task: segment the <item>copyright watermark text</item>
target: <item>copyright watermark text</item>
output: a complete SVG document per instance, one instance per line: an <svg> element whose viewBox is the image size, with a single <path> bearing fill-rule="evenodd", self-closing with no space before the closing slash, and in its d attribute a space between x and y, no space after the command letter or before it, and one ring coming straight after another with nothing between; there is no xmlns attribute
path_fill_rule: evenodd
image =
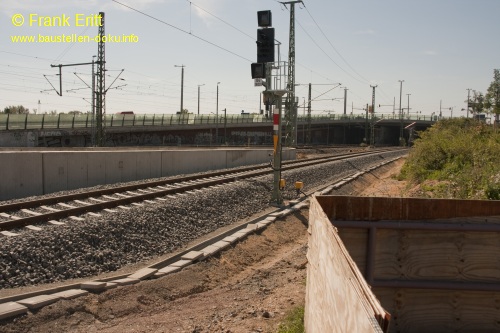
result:
<svg viewBox="0 0 500 333"><path fill-rule="evenodd" d="M31 27L77 27L98 26L102 25L101 14L90 14L92 15L80 14L68 15L64 14L55 16L42 16L33 13L28 15L14 14L11 19L13 25L17 27L28 25L27 26Z"/></svg>
<svg viewBox="0 0 500 333"><path fill-rule="evenodd" d="M127 35L110 35L110 34L101 36L101 35L94 36L71 34L49 35L45 35L39 34L37 35L23 35L11 36L11 42L16 43L85 43L93 42L116 43L136 43L139 41L139 37L133 34Z"/></svg>
<svg viewBox="0 0 500 333"><path fill-rule="evenodd" d="M54 30L61 27L98 27L102 26L103 19L101 14L91 14L89 15L80 13L69 15L64 14L52 16L43 16L35 13L29 14L14 14L11 18L12 25L16 27L34 27L39 28L51 28ZM112 34L91 36L89 35L80 35L72 33L62 34L43 34L21 35L10 35L11 43L88 43L92 42L117 43L138 43L139 37L134 34L110 35Z"/></svg>

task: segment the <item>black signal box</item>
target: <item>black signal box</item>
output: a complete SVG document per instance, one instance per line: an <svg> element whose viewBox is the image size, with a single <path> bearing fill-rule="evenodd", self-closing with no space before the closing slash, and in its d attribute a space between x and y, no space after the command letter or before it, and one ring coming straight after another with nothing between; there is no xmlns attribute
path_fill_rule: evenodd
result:
<svg viewBox="0 0 500 333"><path fill-rule="evenodd" d="M270 9L265 11L259 11L257 12L258 24L259 27L271 27L272 25L272 17Z"/></svg>
<svg viewBox="0 0 500 333"><path fill-rule="evenodd" d="M251 69L252 79L259 78L266 78L266 72L265 68L266 68L264 63L252 63L251 65Z"/></svg>
<svg viewBox="0 0 500 333"><path fill-rule="evenodd" d="M264 28L257 30L257 62L259 63L274 62L275 57L274 54L274 39L275 33L274 28Z"/></svg>

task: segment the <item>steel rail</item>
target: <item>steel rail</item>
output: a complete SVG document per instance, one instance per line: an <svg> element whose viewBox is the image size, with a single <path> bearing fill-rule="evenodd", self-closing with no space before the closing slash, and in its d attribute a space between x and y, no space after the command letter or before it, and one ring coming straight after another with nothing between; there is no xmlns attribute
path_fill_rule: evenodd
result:
<svg viewBox="0 0 500 333"><path fill-rule="evenodd" d="M104 189L43 199L4 205L0 206L0 212L9 212L22 209L39 207L50 204L55 204L96 197L126 193L127 197L121 197L113 200L107 198L108 201L95 203L48 213L41 213L37 216L19 217L0 222L0 231L5 231L54 220L81 215L91 212L97 212L106 209L111 209L119 206L179 193L237 181L269 174L269 166L253 166L228 172L224 171L218 171L207 174L186 176L167 180L148 182L138 184L121 186L116 188ZM367 156L378 154L384 151L372 151L360 153L337 155L333 157L303 160L298 162L290 163L282 168L283 171L361 156ZM166 189L156 189L152 192L132 195L126 192L174 184L178 186ZM198 180L196 184L181 184L184 182ZM226 175L221 179L212 179L210 178Z"/></svg>
<svg viewBox="0 0 500 333"><path fill-rule="evenodd" d="M105 195L109 195L118 192L135 191L133 190L144 189L151 187L170 185L193 180L198 180L202 178L206 178L227 175L231 173L238 173L261 169L268 170L269 165L254 166L256 165L236 169L233 171L222 170L209 172L202 175L191 175L153 181L146 181L139 184L125 185L110 188L93 190L71 194L64 195L32 200L20 202L16 202L0 205L0 213L13 211L30 208L36 208L45 205L56 204L62 202L66 202ZM366 151L361 153L352 153L340 154L333 157L321 157L298 161L298 160L282 162L286 165L296 164L300 167L303 163L307 163L322 160L326 163L327 162L343 158L347 156L354 157L366 155ZM374 154L382 152L392 151L386 149L369 152Z"/></svg>
<svg viewBox="0 0 500 333"><path fill-rule="evenodd" d="M243 230L247 225L261 221L270 216L279 212L285 214L288 210L289 214L298 208L298 202L295 206L285 207L278 208L272 212L263 213L250 221L238 224L234 227L206 240L203 241L167 258L148 266L150 268L154 268L159 269L165 267L174 262L180 260L183 255L191 251L197 251L217 241L221 240L225 237L234 233L239 230ZM53 287L46 289L22 293L4 297L0 297L0 304L16 301L40 295L48 295L67 290L74 289L81 289L81 283L70 282L61 286ZM119 274L101 278L94 279L91 281L107 282L128 277L129 277L130 273L117 273ZM354 179L353 175L345 177L340 181L335 181L340 186L345 185L348 181ZM315 188L305 192L306 196L298 201L300 202L305 201L308 196L318 192L318 188ZM324 185L320 188L327 188L332 185ZM388 161L390 164L392 161Z"/></svg>
<svg viewBox="0 0 500 333"><path fill-rule="evenodd" d="M202 175L191 175L172 178L163 180L147 181L139 184L125 185L110 188L93 190L77 193L62 195L60 196L12 203L0 205L0 213L18 210L25 208L30 208L39 207L45 205L56 204L60 202L66 202L105 195L113 194L117 192L122 192L133 191L150 187L170 185L193 180L197 180L204 178L223 176L232 173L244 172L261 169L268 170L269 166L265 165L256 166L254 165L231 171L226 170L209 172ZM321 160L325 160L325 157L318 157L305 160L301 160L287 161L283 163L285 165L306 163ZM365 153L346 154L342 154L326 158L335 160L347 156L355 157L364 155ZM370 153L378 153L388 151L386 150L377 150Z"/></svg>

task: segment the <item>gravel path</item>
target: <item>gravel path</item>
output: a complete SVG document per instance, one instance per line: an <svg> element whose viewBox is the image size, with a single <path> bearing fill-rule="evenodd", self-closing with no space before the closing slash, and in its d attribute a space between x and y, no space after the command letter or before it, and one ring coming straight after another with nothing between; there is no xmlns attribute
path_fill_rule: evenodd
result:
<svg viewBox="0 0 500 333"><path fill-rule="evenodd" d="M180 195L165 202L141 207L131 206L131 210L123 210L98 217L87 216L84 222L69 221L63 226L44 226L42 231L25 231L17 237L1 237L0 248L0 288L2 289L56 282L68 279L85 277L116 270L121 267L146 260L156 256L171 252L201 236L250 216L269 207L270 194L268 190L272 183L272 176L267 176L255 181L242 181L227 185L207 189L190 194ZM406 151L398 151L353 159L348 162L331 162L323 165L304 168L299 171L287 171L283 175L290 189L283 194L290 198L294 196L293 183L297 180L304 182L306 190L325 185L369 166L394 157L404 155Z"/></svg>

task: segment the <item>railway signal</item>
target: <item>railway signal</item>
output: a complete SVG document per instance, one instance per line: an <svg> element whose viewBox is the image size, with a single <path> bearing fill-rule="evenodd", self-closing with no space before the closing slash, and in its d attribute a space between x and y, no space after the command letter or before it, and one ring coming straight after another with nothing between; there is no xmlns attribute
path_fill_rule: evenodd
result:
<svg viewBox="0 0 500 333"><path fill-rule="evenodd" d="M270 10L266 10L264 11L259 11L257 12L258 24L259 27L271 27L272 25L272 13Z"/></svg>
<svg viewBox="0 0 500 333"><path fill-rule="evenodd" d="M264 63L252 63L251 66L252 79L261 79L266 78L266 67Z"/></svg>
<svg viewBox="0 0 500 333"><path fill-rule="evenodd" d="M257 46L257 62L251 64L251 68L252 78L266 78L266 63L273 62L275 61L274 43L275 31L271 26L272 24L272 15L270 9L265 11L258 11L257 16L259 29L257 29L257 38L256 42Z"/></svg>
<svg viewBox="0 0 500 333"><path fill-rule="evenodd" d="M281 178L281 159L282 149L281 138L282 134L281 125L281 107L282 97L290 91L281 88L275 83L273 84L271 77L273 68L271 64L275 62L274 41L275 33L274 28L271 27L272 23L272 18L271 11L267 10L257 12L258 23L259 29L257 29L257 63L251 63L252 79L266 79L262 81L265 90L263 93L263 99L266 106L266 110L272 110L273 118L273 159L271 163L271 167L273 171L273 188L271 201L280 207L283 202L281 189L284 184Z"/></svg>
<svg viewBox="0 0 500 333"><path fill-rule="evenodd" d="M257 30L257 63L263 63L274 62L275 55L274 54L274 38L275 32L274 28L263 28Z"/></svg>

